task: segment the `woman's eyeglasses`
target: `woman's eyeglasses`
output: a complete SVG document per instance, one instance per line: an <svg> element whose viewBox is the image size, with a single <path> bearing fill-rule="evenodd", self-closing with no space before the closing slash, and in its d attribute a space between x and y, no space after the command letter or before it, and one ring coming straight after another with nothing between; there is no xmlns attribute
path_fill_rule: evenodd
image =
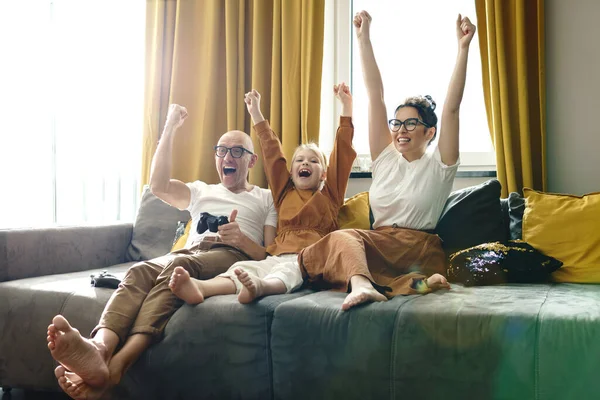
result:
<svg viewBox="0 0 600 400"><path fill-rule="evenodd" d="M390 129L394 132L398 132L401 128L403 124L407 132L414 131L419 123L430 129L430 125L422 121L417 118L409 118L404 121L397 119L390 119L388 122Z"/></svg>

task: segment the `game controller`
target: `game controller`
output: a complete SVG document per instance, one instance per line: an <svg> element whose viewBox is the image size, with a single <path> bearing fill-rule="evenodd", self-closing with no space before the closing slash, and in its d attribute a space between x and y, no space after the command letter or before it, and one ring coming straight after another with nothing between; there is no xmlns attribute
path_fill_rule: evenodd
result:
<svg viewBox="0 0 600 400"><path fill-rule="evenodd" d="M94 287L99 287L116 289L122 280L104 270L98 275L93 275L95 274L90 275L91 279L91 285Z"/></svg>
<svg viewBox="0 0 600 400"><path fill-rule="evenodd" d="M202 212L197 226L197 232L200 234L204 233L207 229L211 232L215 233L218 232L218 227L225 224L229 223L228 217L224 216L214 216L206 212Z"/></svg>

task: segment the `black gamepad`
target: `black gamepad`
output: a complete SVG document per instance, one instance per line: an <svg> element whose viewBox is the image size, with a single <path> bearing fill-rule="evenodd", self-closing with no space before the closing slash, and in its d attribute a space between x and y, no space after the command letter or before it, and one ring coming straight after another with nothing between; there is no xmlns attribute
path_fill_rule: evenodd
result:
<svg viewBox="0 0 600 400"><path fill-rule="evenodd" d="M106 270L98 275L93 275L95 274L90 275L91 279L91 285L94 287L99 287L116 289L121 282L122 281L115 276L109 273L108 274Z"/></svg>
<svg viewBox="0 0 600 400"><path fill-rule="evenodd" d="M200 234L204 233L207 229L211 232L215 233L218 232L218 227L225 224L229 223L227 216L214 216L206 212L201 212L199 220L197 227L197 232Z"/></svg>

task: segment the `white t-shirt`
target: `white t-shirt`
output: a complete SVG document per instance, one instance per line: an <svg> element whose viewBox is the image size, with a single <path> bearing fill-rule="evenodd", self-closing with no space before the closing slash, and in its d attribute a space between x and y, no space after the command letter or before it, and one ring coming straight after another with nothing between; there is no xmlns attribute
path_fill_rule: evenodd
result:
<svg viewBox="0 0 600 400"><path fill-rule="evenodd" d="M264 225L277 227L277 215L270 190L255 186L250 192L233 193L221 184L207 184L201 181L196 181L187 184L191 191L190 205L186 208L192 216L192 223L189 236L185 246L188 247L199 242L206 236L215 236L216 234L207 230L201 234L197 234L197 227L201 212L207 212L215 216L225 216L229 218L233 209L237 209L238 213L236 219L242 232L257 244L264 245Z"/></svg>
<svg viewBox="0 0 600 400"><path fill-rule="evenodd" d="M442 161L437 145L433 152L427 152L419 159L412 162L407 161L395 147L393 142L380 153L372 165L372 172L373 180L369 193L369 199L374 218L373 228L385 226L394 226L418 230L431 230L435 227L451 191L454 178L458 169L459 161L454 165L446 166Z"/></svg>

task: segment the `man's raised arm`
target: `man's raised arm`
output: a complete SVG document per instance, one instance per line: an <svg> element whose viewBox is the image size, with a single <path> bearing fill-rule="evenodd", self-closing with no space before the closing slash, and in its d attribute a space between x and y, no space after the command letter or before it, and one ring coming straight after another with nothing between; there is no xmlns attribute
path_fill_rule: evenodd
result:
<svg viewBox="0 0 600 400"><path fill-rule="evenodd" d="M180 209L185 209L189 206L191 198L191 192L188 186L180 180L171 179L172 150L173 140L177 130L182 125L188 114L186 108L175 104L170 104L168 114L164 129L152 161L150 180L150 188L153 194L169 204Z"/></svg>

